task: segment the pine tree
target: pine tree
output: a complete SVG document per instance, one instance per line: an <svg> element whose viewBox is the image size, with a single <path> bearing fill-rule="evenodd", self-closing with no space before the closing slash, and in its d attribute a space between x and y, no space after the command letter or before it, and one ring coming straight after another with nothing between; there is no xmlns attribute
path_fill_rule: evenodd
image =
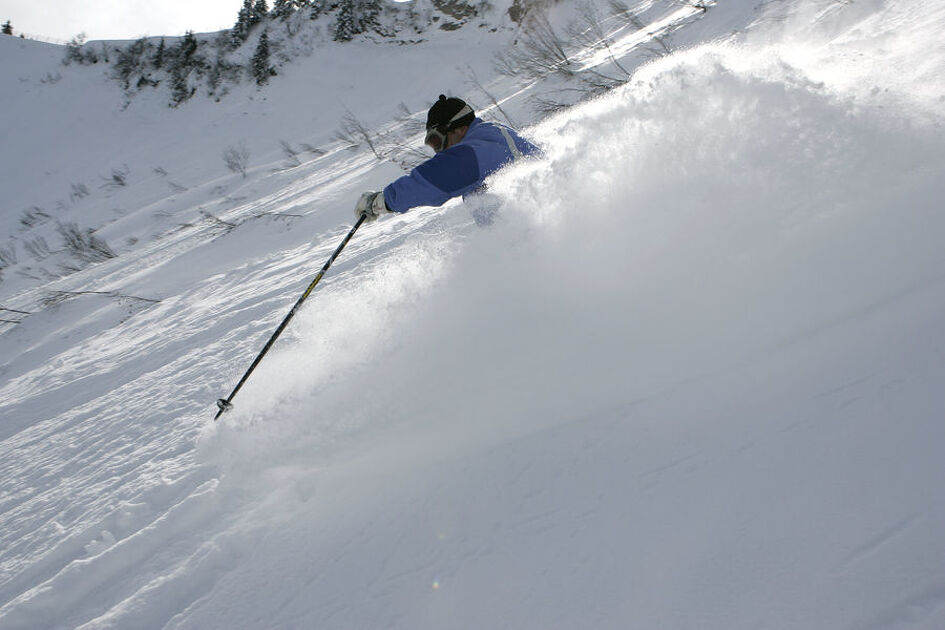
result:
<svg viewBox="0 0 945 630"><path fill-rule="evenodd" d="M243 5L238 14L237 21L232 29L233 46L239 47L248 38L252 25L251 21L253 12L252 0L244 0Z"/></svg>
<svg viewBox="0 0 945 630"><path fill-rule="evenodd" d="M251 69L257 85L261 86L268 82L269 78L277 73L275 71L270 64L270 55L268 31L263 31L252 59Z"/></svg>
<svg viewBox="0 0 945 630"><path fill-rule="evenodd" d="M334 37L334 41L350 41L356 33L355 28L353 4L352 0L345 0L342 4L336 19Z"/></svg>
<svg viewBox="0 0 945 630"><path fill-rule="evenodd" d="M377 17L380 11L379 0L343 0L339 4L339 9L336 20L334 37L335 41L350 41L356 35L364 32L377 25Z"/></svg>
<svg viewBox="0 0 945 630"><path fill-rule="evenodd" d="M125 48L120 50L116 61L113 67L113 76L122 83L124 89L129 90L131 86L131 81L134 76L139 74L143 74L143 68L144 64L143 59L149 46L146 38L140 38Z"/></svg>
<svg viewBox="0 0 945 630"><path fill-rule="evenodd" d="M295 8L295 0L275 0L270 14L273 19L286 19L291 15Z"/></svg>
<svg viewBox="0 0 945 630"><path fill-rule="evenodd" d="M152 65L155 69L159 69L163 67L165 59L164 60L165 52L165 42L164 38L162 38L153 57L151 61Z"/></svg>
<svg viewBox="0 0 945 630"><path fill-rule="evenodd" d="M195 54L198 48L198 43L194 35L193 31L187 31L179 44L177 52L177 63L191 69L195 64Z"/></svg>
<svg viewBox="0 0 945 630"><path fill-rule="evenodd" d="M188 31L174 50L174 57L170 67L172 100L171 106L175 107L187 100L194 94L196 88L191 88L189 78L192 70L204 61L197 55L198 43L192 31Z"/></svg>
<svg viewBox="0 0 945 630"><path fill-rule="evenodd" d="M326 13L333 8L337 3L333 1L331 3L327 0L300 0L299 5L300 9L310 9L310 19L314 20L318 19L320 15Z"/></svg>
<svg viewBox="0 0 945 630"><path fill-rule="evenodd" d="M176 107L191 97L195 90L190 88L188 80L189 72L184 71L181 67L175 64L171 70L171 106Z"/></svg>
<svg viewBox="0 0 945 630"><path fill-rule="evenodd" d="M10 20L8 20L3 24L2 29L2 34L7 35L13 35L13 31L12 26Z"/></svg>
<svg viewBox="0 0 945 630"><path fill-rule="evenodd" d="M256 0L256 1L251 11L250 27L254 26L262 21L267 17L269 12L268 5L266 0Z"/></svg>

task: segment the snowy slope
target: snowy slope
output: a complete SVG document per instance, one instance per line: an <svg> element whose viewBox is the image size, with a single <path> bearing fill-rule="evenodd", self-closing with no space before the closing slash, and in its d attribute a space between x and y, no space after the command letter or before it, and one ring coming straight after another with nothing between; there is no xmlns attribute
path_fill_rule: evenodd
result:
<svg viewBox="0 0 945 630"><path fill-rule="evenodd" d="M329 141L346 107L374 126L392 118L400 100L418 112L437 91L476 92L452 69L469 61L488 77L493 39L466 29L382 56L370 42L356 42L292 66L267 91L246 90L218 103L194 101L173 112L155 97L122 110L94 67L43 83L56 49L0 38L5 75L27 78L0 99L25 124L3 130L4 236L22 248L21 212L34 204L97 231L119 255L52 282L5 271L0 306L32 312L0 335L0 628L945 628L945 468L940 453L945 437L945 256L942 251L945 150L945 9L906 0L898 3L780 3L764 13L751 2L721 2L676 35L694 46L641 67L631 83L594 102L567 110L527 130L548 152L545 160L508 170L492 183L492 199L502 203L498 222L480 230L464 204L420 210L363 227L219 424L211 423L214 399L224 396L349 227L357 193L381 186L401 171L363 151L344 151ZM512 115L528 121L528 94L551 89L498 78L488 84ZM219 152L242 139L252 155L246 179L225 170ZM286 171L278 140L326 148ZM128 166L128 187L100 187L111 169ZM90 195L70 200L72 185L85 182ZM333 68L310 81L327 56Z"/></svg>

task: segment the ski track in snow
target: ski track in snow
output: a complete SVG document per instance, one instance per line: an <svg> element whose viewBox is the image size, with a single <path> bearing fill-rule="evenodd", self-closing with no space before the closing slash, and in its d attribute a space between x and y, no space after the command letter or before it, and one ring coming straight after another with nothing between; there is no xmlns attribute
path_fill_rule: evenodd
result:
<svg viewBox="0 0 945 630"><path fill-rule="evenodd" d="M943 150L943 8L796 2L776 13L779 36L762 27L732 43L729 28L758 20L754 2L738 2L702 11L675 8L654 15L653 28L726 41L679 52L640 69L631 85L536 127L549 158L498 177L492 189L504 208L497 224L480 231L460 204L385 219L362 228L220 424L210 424L214 400L226 393L347 230L352 199L398 172L367 154L332 151L286 173L260 166L243 183L211 177L118 218L105 231L135 233L151 218L162 237L51 284L57 290L115 292L74 296L33 316L0 339L5 354L0 395L0 628L738 628L935 628L945 626L945 510L941 501L945 358L945 264L940 251ZM616 34L610 52L632 55L639 33ZM29 288L4 297L4 304L36 304L45 293ZM588 67L607 63L607 54L588 50L578 61ZM201 217L200 209L238 226L229 230ZM527 90L502 107L524 107Z"/></svg>
<svg viewBox="0 0 945 630"><path fill-rule="evenodd" d="M195 531L205 535L220 508L212 485L214 472L193 459L194 432L204 426L220 384L206 381L232 354L234 369L245 361L247 339L264 339L286 306L286 293L299 284L299 275L312 275L335 246L340 231L334 230L310 244L285 253L259 277L213 277L189 291L136 315L137 325L107 328L66 352L37 358L32 369L8 381L3 389L5 418L33 418L30 428L15 431L4 441L1 473L19 492L2 496L2 531L14 538L0 542L17 564L4 564L4 590L15 612L4 622L25 627L67 617L88 596L113 585L164 546ZM139 259L115 261L115 271L99 268L99 287L118 282L209 246L205 232L143 250ZM387 248L397 232L375 231L374 237L352 245L333 271L332 284L344 287L346 270L373 251ZM259 207L283 209L289 197L304 199L322 196L343 177L306 180L310 188L276 193L253 204ZM40 593L29 592L25 609L42 611L17 618L16 596L41 583ZM50 540L50 531L71 532L51 549L41 544ZM184 587L146 584L145 590L193 591ZM348 159L341 162L341 175L358 169ZM88 316L100 318L109 304ZM63 592L78 593L74 599L62 599ZM209 554L202 543L193 554ZM363 169L368 160L362 156L356 162ZM211 560L187 561L199 567ZM232 214L245 217L246 211L237 208ZM245 310L257 314L247 321ZM182 402L180 392L191 392ZM62 510L68 504L82 507ZM154 571L160 577L167 567Z"/></svg>

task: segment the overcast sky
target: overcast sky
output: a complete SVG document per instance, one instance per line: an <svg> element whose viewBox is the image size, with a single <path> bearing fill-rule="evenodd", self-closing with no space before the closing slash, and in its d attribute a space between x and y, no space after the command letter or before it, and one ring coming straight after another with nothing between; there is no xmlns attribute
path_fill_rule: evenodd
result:
<svg viewBox="0 0 945 630"><path fill-rule="evenodd" d="M15 34L23 33L64 40L68 40L83 31L89 39L132 39L144 35L179 35L188 30L199 32L215 31L232 26L243 0L0 0L0 23L11 22Z"/></svg>

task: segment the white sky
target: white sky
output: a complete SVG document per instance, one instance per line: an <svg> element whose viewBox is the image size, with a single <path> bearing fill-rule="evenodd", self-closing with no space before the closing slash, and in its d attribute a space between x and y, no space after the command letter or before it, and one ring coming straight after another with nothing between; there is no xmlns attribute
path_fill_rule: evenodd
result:
<svg viewBox="0 0 945 630"><path fill-rule="evenodd" d="M67 40L82 32L90 39L132 39L144 35L179 35L188 30L199 32L215 31L233 26L243 0L0 0L0 24L10 20L16 35L22 33L58 39Z"/></svg>

